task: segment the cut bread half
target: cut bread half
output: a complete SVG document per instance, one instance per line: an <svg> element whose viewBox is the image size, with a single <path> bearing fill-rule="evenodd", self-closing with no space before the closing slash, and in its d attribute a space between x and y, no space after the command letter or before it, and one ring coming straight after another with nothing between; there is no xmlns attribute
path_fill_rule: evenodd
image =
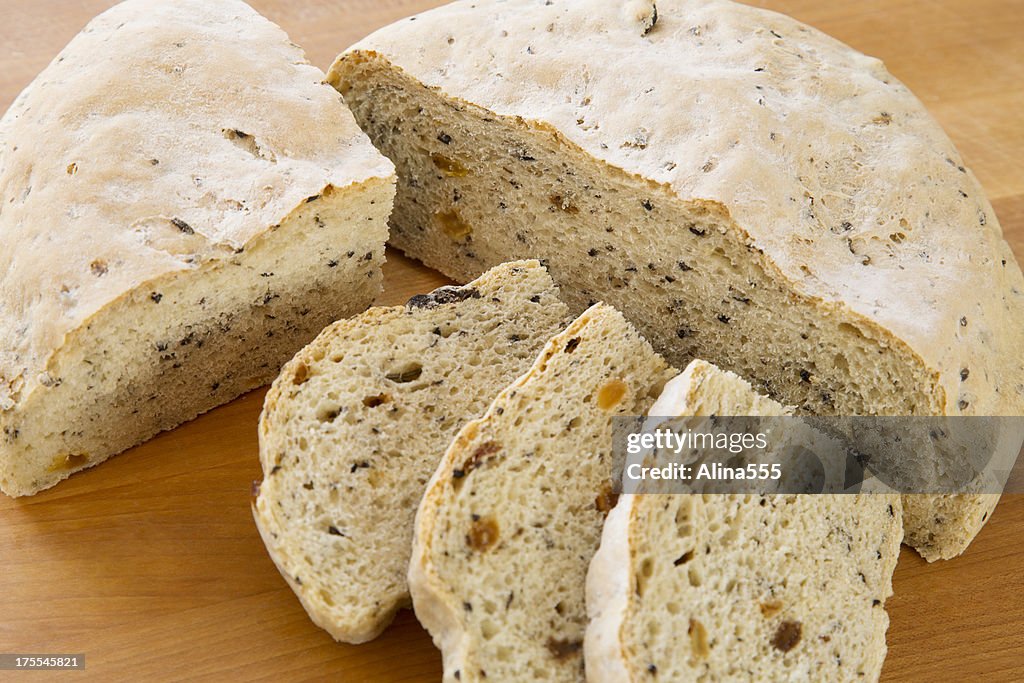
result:
<svg viewBox="0 0 1024 683"><path fill-rule="evenodd" d="M390 243L460 282L496 263L514 258L544 258L569 305L578 311L598 299L620 308L665 358L679 367L701 357L748 378L758 390L809 415L1024 415L1024 325L1024 279L980 185L925 107L880 62L786 16L723 0L664 0L641 2L576 1L478 0L452 3L381 29L341 55L328 74L373 142L398 166L399 180ZM960 554L989 517L997 496L910 497L906 517L907 540L929 560Z"/></svg>
<svg viewBox="0 0 1024 683"><path fill-rule="evenodd" d="M395 178L393 165L374 149L336 93L282 30L239 0L128 0L95 18L13 103L0 122L0 462L0 490L11 496L30 495L274 379L283 363L335 319L364 311L379 293Z"/></svg>
<svg viewBox="0 0 1024 683"><path fill-rule="evenodd" d="M500 265L465 287L447 287L411 299L404 307L374 308L357 317L335 323L287 364L267 396L260 424L260 457L264 475L254 506L254 516L269 553L315 623L339 640L358 644L375 637L389 624L398 608L409 604L406 577L416 508L424 488L451 439L467 420L481 413L502 388L528 368L547 339L564 326L569 315L545 269L535 260Z"/></svg>
<svg viewBox="0 0 1024 683"><path fill-rule="evenodd" d="M902 537L901 500L894 494L801 495L677 494L625 494L609 516L587 577L587 606L590 619L585 641L586 674L593 683L637 681L808 680L857 681L878 679L886 651L885 634L889 621L883 605L892 592L891 581ZM788 412L785 406L759 395L740 377L698 360L668 384L650 415L742 415L781 416Z"/></svg>
<svg viewBox="0 0 1024 683"><path fill-rule="evenodd" d="M613 416L644 414L674 371L615 309L600 304L592 307L548 343L530 370L499 394L484 416L466 425L454 440L428 486L418 513L409 580L416 613L444 654L444 681L584 681L582 646L585 625L584 578L607 511L614 504L612 442Z"/></svg>

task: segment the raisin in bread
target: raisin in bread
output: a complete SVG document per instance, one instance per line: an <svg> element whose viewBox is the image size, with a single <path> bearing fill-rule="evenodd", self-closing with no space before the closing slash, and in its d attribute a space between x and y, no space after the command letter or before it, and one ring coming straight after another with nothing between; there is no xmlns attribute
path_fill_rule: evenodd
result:
<svg viewBox="0 0 1024 683"><path fill-rule="evenodd" d="M886 651L885 634L889 621L883 605L892 592L891 582L902 536L901 504L897 494L827 495L651 494L624 495L610 514L587 577L587 608L591 619L585 638L586 677L594 683L635 681L732 680L769 681L794 680L862 681L878 679ZM785 407L754 392L748 382L702 361L694 361L683 374L670 381L650 415L785 415Z"/></svg>
<svg viewBox="0 0 1024 683"><path fill-rule="evenodd" d="M284 362L332 320L364 310L380 290L388 217L394 194L394 166L374 149L338 96L282 30L238 0L128 0L92 21L16 100L0 122L0 487L8 495L31 494L273 379Z"/></svg>
<svg viewBox="0 0 1024 683"><path fill-rule="evenodd" d="M391 243L461 282L508 258L545 258L567 301L578 310L597 299L618 306L668 360L681 367L697 356L747 377L759 391L805 412L827 415L1024 415L1024 280L978 181L924 107L880 62L786 16L720 0L662 0L651 2L480 0L454 3L382 29L344 53L328 73L371 138L399 167L399 183ZM996 496L909 499L905 519L909 541L928 559L955 556L967 546L996 502Z"/></svg>
<svg viewBox="0 0 1024 683"><path fill-rule="evenodd" d="M499 394L484 416L467 424L453 441L426 490L418 512L409 579L416 614L443 652L445 682L494 680L583 681L582 642L585 628L584 579L590 558L597 547L604 517L614 500L611 487L613 473L612 438L613 416L644 414L673 372L617 310L597 304L549 341L530 370Z"/></svg>
<svg viewBox="0 0 1024 683"><path fill-rule="evenodd" d="M264 476L253 512L268 551L315 623L339 640L356 643L374 638L389 624L398 608L410 604L406 578L416 509L425 486L454 434L471 418L482 413L502 388L528 369L545 342L568 322L568 311L545 269L536 260L500 265L466 287L447 287L413 298L405 307L377 308L329 327L285 367L266 398L260 425L260 455Z"/></svg>

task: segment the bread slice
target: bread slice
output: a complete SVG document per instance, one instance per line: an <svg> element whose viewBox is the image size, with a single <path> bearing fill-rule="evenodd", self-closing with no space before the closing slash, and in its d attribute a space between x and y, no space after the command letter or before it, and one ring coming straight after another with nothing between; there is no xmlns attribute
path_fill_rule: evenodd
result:
<svg viewBox="0 0 1024 683"><path fill-rule="evenodd" d="M813 415L1024 415L1024 280L979 183L921 103L876 60L788 17L724 0L660 0L653 2L478 0L454 3L382 29L344 53L328 73L368 134L399 168L399 187L392 221L392 244L459 281L509 258L545 258L567 302L578 311L597 299L618 307L669 361L680 367L699 356L738 373L773 398ZM919 499L906 516L908 540L928 559L954 556L965 548L997 501L989 497Z"/></svg>
<svg viewBox="0 0 1024 683"><path fill-rule="evenodd" d="M644 414L674 371L615 309L597 304L549 341L531 369L498 395L484 416L467 424L453 441L426 490L418 512L409 581L416 614L444 654L444 681L583 681L582 641L585 627L584 578L591 555L596 550L605 514L614 503L611 441L613 416Z"/></svg>
<svg viewBox="0 0 1024 683"><path fill-rule="evenodd" d="M398 609L410 603L406 580L416 508L428 480L452 438L469 419L481 413L504 386L527 370L546 340L570 319L546 270L536 260L500 265L465 287L447 287L412 298L405 307L374 308L360 316L333 324L286 365L266 398L260 425L260 457L264 475L254 506L254 516L269 553L315 623L339 640L358 644L375 637L389 624Z"/></svg>
<svg viewBox="0 0 1024 683"><path fill-rule="evenodd" d="M284 362L332 320L364 310L380 290L388 217L394 194L394 166L374 149L339 98L282 30L238 0L128 0L93 20L17 99L0 122L0 452L0 489L12 496L31 494L273 379Z"/></svg>
<svg viewBox="0 0 1024 683"><path fill-rule="evenodd" d="M593 683L622 683L627 681L740 680L763 681L800 680L857 681L878 679L886 651L885 635L889 620L883 604L892 593L892 579L902 536L900 497L894 494L824 495L654 494L624 495L609 516L587 576L587 608L591 619L584 644L587 678ZM784 406L757 394L745 380L698 359L668 385L650 415L786 415Z"/></svg>

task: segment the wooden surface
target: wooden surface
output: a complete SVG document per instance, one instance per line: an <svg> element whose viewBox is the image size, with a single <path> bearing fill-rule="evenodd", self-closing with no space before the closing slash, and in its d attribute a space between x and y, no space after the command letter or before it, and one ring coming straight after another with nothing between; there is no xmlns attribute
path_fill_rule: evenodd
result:
<svg viewBox="0 0 1024 683"><path fill-rule="evenodd" d="M410 613L404 612L380 639L359 647L338 645L311 623L263 550L249 513L250 484L258 477L256 423L264 394L259 390L34 498L15 501L0 497L0 652L85 652L86 672L6 675L17 679L73 678L103 680L252 680L431 681L439 678L439 656ZM770 0L758 4L790 13L885 61L893 73L913 89L945 127L985 187L1019 259L1024 260L1024 5L1020 0L838 0ZM997 681L1024 681L1024 496L1006 496L975 544L958 560L929 565L905 549L896 573L884 681L933 681L968 677ZM3 0L0 4L0 106L4 107L92 16L113 3L108 0ZM252 4L287 30L317 65L326 69L335 53L377 26L441 2L426 0L254 0ZM443 282L437 275L392 254L387 270L385 302L396 303Z"/></svg>

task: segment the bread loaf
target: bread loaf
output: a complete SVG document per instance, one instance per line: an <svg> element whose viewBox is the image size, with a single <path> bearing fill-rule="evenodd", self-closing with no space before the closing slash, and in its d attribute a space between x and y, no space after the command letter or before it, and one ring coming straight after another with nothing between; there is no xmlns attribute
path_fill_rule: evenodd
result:
<svg viewBox="0 0 1024 683"><path fill-rule="evenodd" d="M399 607L410 604L406 580L416 508L427 482L456 431L471 418L482 413L502 388L528 369L545 342L568 322L568 313L546 271L535 261L500 265L465 287L448 287L411 299L405 307L373 308L362 315L335 323L287 364L267 395L260 423L260 456L264 474L253 513L270 555L314 621L338 640L355 643L372 639L386 627Z"/></svg>
<svg viewBox="0 0 1024 683"><path fill-rule="evenodd" d="M283 31L238 0L128 0L98 17L80 33L18 98L0 122L0 487L8 495L28 495L273 379L283 362L332 320L366 309L380 289L386 222L394 194L394 166L374 149L338 96Z"/></svg>
<svg viewBox="0 0 1024 683"><path fill-rule="evenodd" d="M669 361L681 367L697 356L751 380L757 390L808 413L831 415L1024 415L1024 371L1019 350L1024 343L1024 281L984 192L949 140L917 99L877 61L785 16L722 0L662 0L651 2L479 0L451 4L385 28L345 52L328 73L371 138L399 167L399 185L390 239L402 250L462 282L509 258L545 258L565 298L577 311L599 299L620 308ZM930 560L963 551L996 503L996 496L908 499L907 540Z"/></svg>
<svg viewBox="0 0 1024 683"><path fill-rule="evenodd" d="M587 574L587 608L590 618L585 640L586 680L596 683L636 681L731 680L770 681L792 680L877 681L886 652L885 633L889 622L883 604L892 593L892 578L902 536L900 497L892 494L772 495L643 493L623 496L605 523L601 543ZM693 361L683 374L671 381L650 412L651 416L702 415L785 415L785 407L754 392L746 381L702 361Z"/></svg>
<svg viewBox="0 0 1024 683"><path fill-rule="evenodd" d="M613 416L645 414L668 378L675 374L616 310L597 304L550 340L529 371L501 392L483 417L468 423L456 436L426 489L417 516L409 580L416 614L444 655L444 681L584 681L582 649L585 622L584 583L588 563L597 547L605 514L614 505L612 439Z"/></svg>

